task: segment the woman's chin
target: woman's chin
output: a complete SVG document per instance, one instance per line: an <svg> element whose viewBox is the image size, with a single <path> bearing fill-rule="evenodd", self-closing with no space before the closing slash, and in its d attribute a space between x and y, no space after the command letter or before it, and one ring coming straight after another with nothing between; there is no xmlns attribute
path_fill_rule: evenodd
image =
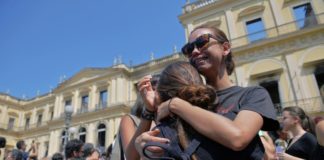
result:
<svg viewBox="0 0 324 160"><path fill-rule="evenodd" d="M199 72L204 72L210 69L212 66L207 63L199 63L201 64L196 64L196 67Z"/></svg>

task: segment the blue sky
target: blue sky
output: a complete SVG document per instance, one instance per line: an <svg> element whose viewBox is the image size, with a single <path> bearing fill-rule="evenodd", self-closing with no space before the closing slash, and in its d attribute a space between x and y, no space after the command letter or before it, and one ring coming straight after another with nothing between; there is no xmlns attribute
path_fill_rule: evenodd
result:
<svg viewBox="0 0 324 160"><path fill-rule="evenodd" d="M139 64L150 60L150 53L153 52L155 58L163 57L172 53L175 44L179 50L185 42L184 30L178 19L186 0L143 0L139 1L133 0L114 1L110 0L0 0L0 67L1 71L0 76L0 92L9 94L20 98L24 95L28 98L34 98L38 90L42 94L49 92L50 87L55 88L59 81L61 76L65 75L69 78L81 70L87 67L108 67L112 65L115 57L120 56L124 64L129 64L131 60L133 65Z"/></svg>

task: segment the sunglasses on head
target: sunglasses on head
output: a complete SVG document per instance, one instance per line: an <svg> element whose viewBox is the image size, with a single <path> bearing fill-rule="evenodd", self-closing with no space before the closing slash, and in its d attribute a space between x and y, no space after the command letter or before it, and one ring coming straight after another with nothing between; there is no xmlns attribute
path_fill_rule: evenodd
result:
<svg viewBox="0 0 324 160"><path fill-rule="evenodd" d="M199 36L201 37L196 38L196 40L192 42L189 42L182 47L182 53L187 57L191 57L191 55L193 51L195 48L196 46L198 50L201 51L201 49L207 46L209 46L210 42L210 38L214 38L212 39L217 40L216 37L211 34L205 34L203 35ZM220 42L214 41L215 43L219 43Z"/></svg>

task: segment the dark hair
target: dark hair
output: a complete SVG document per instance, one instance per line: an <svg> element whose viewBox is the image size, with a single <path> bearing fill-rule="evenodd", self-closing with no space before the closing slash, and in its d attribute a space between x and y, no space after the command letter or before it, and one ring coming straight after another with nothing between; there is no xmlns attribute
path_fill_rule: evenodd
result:
<svg viewBox="0 0 324 160"><path fill-rule="evenodd" d="M314 127L315 129L314 121L311 119L309 117L302 108L301 108L297 106L289 106L291 107L286 107L282 110L284 111L288 111L291 116L298 117L300 120L301 125L303 129L315 135L315 131Z"/></svg>
<svg viewBox="0 0 324 160"><path fill-rule="evenodd" d="M83 146L83 157L87 157L92 155L91 154L95 151L94 145L93 147L93 144L89 143L85 143Z"/></svg>
<svg viewBox="0 0 324 160"><path fill-rule="evenodd" d="M140 117L143 110L144 104L142 97L138 94L140 93L137 93L137 98L135 103L131 109L130 113L133 115L137 116L135 117Z"/></svg>
<svg viewBox="0 0 324 160"><path fill-rule="evenodd" d="M72 158L74 156L73 153L74 151L79 152L80 152L83 145L83 142L82 141L77 139L73 139L73 140L68 141L65 147L65 154L66 158Z"/></svg>
<svg viewBox="0 0 324 160"><path fill-rule="evenodd" d="M130 113L133 115L134 115L138 117L140 117L143 110L144 105L145 105L142 98L137 91L137 98L135 103L133 107L132 108ZM151 80L151 84L153 88L156 88L157 84L159 80L160 75L156 74L154 75L153 75Z"/></svg>
<svg viewBox="0 0 324 160"><path fill-rule="evenodd" d="M188 101L193 104L201 107L206 108L214 102L216 98L216 94L213 88L206 85L204 85L203 81L198 72L189 62L180 61L169 65L161 73L159 82L157 87L157 91L159 95L162 102L174 97L178 97Z"/></svg>
<svg viewBox="0 0 324 160"><path fill-rule="evenodd" d="M26 144L25 143L23 140L19 140L16 144L16 146L18 149L22 149L22 146Z"/></svg>
<svg viewBox="0 0 324 160"><path fill-rule="evenodd" d="M11 152L11 157L15 160L23 160L23 155L22 151L21 151L17 149L13 149Z"/></svg>
<svg viewBox="0 0 324 160"><path fill-rule="evenodd" d="M54 155L53 153L52 160L63 160L64 158L62 154L60 153L55 153Z"/></svg>
<svg viewBox="0 0 324 160"><path fill-rule="evenodd" d="M193 29L191 32L192 33L197 30L200 29L208 29L212 31L212 35L215 36L216 40L220 43L222 44L226 42L230 43L226 35L223 31L218 28L206 25L202 25ZM235 67L235 64L233 58L232 52L230 51L228 55L225 58L226 72L227 70L228 75L230 75L232 74Z"/></svg>
<svg viewBox="0 0 324 160"><path fill-rule="evenodd" d="M211 109L216 99L216 94L215 90L211 87L204 85L203 81L198 72L191 64L187 62L180 61L169 65L161 73L157 88L157 92L159 93L160 99L162 102L174 97L178 97L187 101L194 105L207 109ZM187 148L189 140L192 139L192 136L197 133L190 125L183 120L177 117L177 122L175 127L177 130L180 143L181 147ZM191 159L197 159L194 154Z"/></svg>
<svg viewBox="0 0 324 160"><path fill-rule="evenodd" d="M112 152L112 146L113 148L112 144L110 144L107 149L106 152L106 158L109 160Z"/></svg>

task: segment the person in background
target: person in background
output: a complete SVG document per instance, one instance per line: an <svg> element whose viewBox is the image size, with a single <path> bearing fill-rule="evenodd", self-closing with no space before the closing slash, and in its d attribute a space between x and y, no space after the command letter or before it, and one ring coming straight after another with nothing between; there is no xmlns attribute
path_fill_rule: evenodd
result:
<svg viewBox="0 0 324 160"><path fill-rule="evenodd" d="M81 158L83 154L83 143L82 141L77 139L73 139L73 140L68 141L65 147L65 156L67 160L73 160L71 159Z"/></svg>
<svg viewBox="0 0 324 160"><path fill-rule="evenodd" d="M23 155L22 151L17 149L13 149L13 150L9 152L5 160L23 160Z"/></svg>
<svg viewBox="0 0 324 160"><path fill-rule="evenodd" d="M64 158L64 156L60 153L54 153L51 159L52 160L63 160Z"/></svg>
<svg viewBox="0 0 324 160"><path fill-rule="evenodd" d="M39 143L35 143L34 139L32 142L32 145L30 149L29 150L29 159L33 160L37 160L38 156Z"/></svg>
<svg viewBox="0 0 324 160"><path fill-rule="evenodd" d="M265 89L259 86L251 87L242 87L236 86L231 82L229 75L234 71L234 62L232 57L231 46L224 32L217 28L206 26L199 26L190 33L189 41L182 49L183 54L188 57L190 62L206 79L206 83L215 89L219 100L213 111L214 113L193 105L177 97L175 97L154 107L146 107L157 112L157 120L159 121L172 114L178 116L186 122L202 135L217 143L214 147L214 154L218 154L218 159L224 159L228 160L233 159L262 159L264 155L264 149L258 133L259 130L276 130L279 126L271 98ZM142 134L136 138L136 148L139 153L143 154L143 148L148 141L168 142L168 139L156 137L159 131L154 131L144 132L144 134L142 129ZM139 88L144 98L148 96L146 87L150 86L149 80L143 79L140 84ZM161 153L163 150L156 148L148 148L148 151Z"/></svg>
<svg viewBox="0 0 324 160"><path fill-rule="evenodd" d="M285 107L283 110L283 118L282 122L283 126L283 130L291 133L292 136L288 143L288 145L286 151L282 153L278 153L279 160L280 159L291 160L306 159L310 159L314 149L317 143L316 138L312 133L314 133L314 129L311 121L302 108L295 106L291 106L293 107Z"/></svg>
<svg viewBox="0 0 324 160"><path fill-rule="evenodd" d="M28 152L26 152L27 145L26 145L25 141L21 140L19 140L16 144L17 149L21 151L22 152L23 160L28 160L31 149L28 150Z"/></svg>
<svg viewBox="0 0 324 160"><path fill-rule="evenodd" d="M107 149L106 152L105 158L106 160L110 160L111 159L111 155L112 149L113 144L110 144Z"/></svg>
<svg viewBox="0 0 324 160"><path fill-rule="evenodd" d="M127 160L130 160L134 158L139 156L135 149L133 144L130 145L131 140L135 133L138 126L140 122L140 118L143 111L144 105L142 98L140 95L138 95L135 104L132 108L131 110L131 114L127 114L122 117L120 124L120 128L119 132L120 136L121 148L120 158L118 158L122 160L126 158L122 157L125 155ZM159 78L159 76L158 75L154 75L151 80L152 85L154 89L156 85ZM115 158L115 155L111 155L114 157L111 158ZM113 154L114 154L114 149L112 150ZM118 140L120 139L115 139Z"/></svg>
<svg viewBox="0 0 324 160"><path fill-rule="evenodd" d="M100 154L98 150L94 148L93 144L89 143L85 143L83 146L83 157L87 160L99 160Z"/></svg>

